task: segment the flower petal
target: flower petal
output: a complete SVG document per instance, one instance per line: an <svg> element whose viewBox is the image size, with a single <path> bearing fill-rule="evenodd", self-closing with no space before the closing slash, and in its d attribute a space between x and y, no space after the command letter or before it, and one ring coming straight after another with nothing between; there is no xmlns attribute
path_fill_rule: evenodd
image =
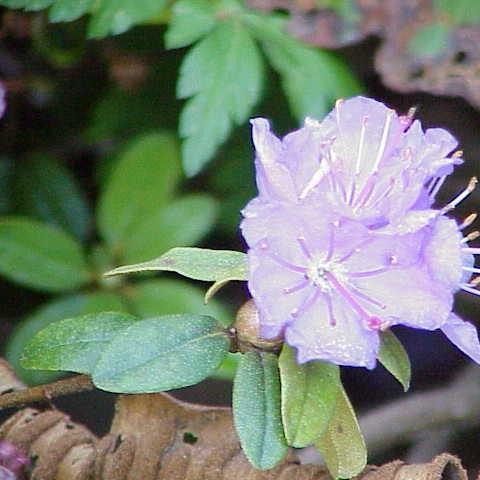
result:
<svg viewBox="0 0 480 480"><path fill-rule="evenodd" d="M297 357L300 364L313 360L322 360L331 362L339 365L365 367L371 369L375 368L379 345L379 337L377 331L368 330L363 327L362 322L350 307L339 301L333 301L332 309L336 324L331 323L330 314L326 300L320 296L317 302L294 322L286 326L286 342L297 349Z"/></svg>
<svg viewBox="0 0 480 480"><path fill-rule="evenodd" d="M480 344L477 329L470 323L464 321L456 315L452 313L445 324L441 328L442 331L453 344L476 362L480 364Z"/></svg>

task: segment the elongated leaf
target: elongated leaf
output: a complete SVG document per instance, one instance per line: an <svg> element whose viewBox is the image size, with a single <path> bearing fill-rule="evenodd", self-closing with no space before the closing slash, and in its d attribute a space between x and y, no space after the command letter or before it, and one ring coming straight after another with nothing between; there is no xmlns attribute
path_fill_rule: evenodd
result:
<svg viewBox="0 0 480 480"><path fill-rule="evenodd" d="M179 153L175 139L167 134L148 134L136 139L120 157L100 199L98 214L98 222L100 231L105 240L112 246L117 249L121 248L122 244L133 232L134 227L153 214L170 199L179 177L180 171Z"/></svg>
<svg viewBox="0 0 480 480"><path fill-rule="evenodd" d="M284 458L288 449L284 435L280 409L280 383L277 358L274 354L249 352L242 356L235 378L233 394L233 412L235 425L244 453L255 468L263 470L271 469Z"/></svg>
<svg viewBox="0 0 480 480"><path fill-rule="evenodd" d="M136 315L144 318L162 315L167 315L179 313L187 313L205 315L211 316L221 322L223 325L228 326L232 323L233 317L223 305L218 302L213 301L206 305L203 300L203 290L182 280L164 279L154 279L137 282L129 288L128 295L129 304Z"/></svg>
<svg viewBox="0 0 480 480"><path fill-rule="evenodd" d="M286 26L284 22L270 16L248 15L247 22L255 36L260 40L267 56L273 67L281 76L284 89L292 111L299 120L303 121L306 116L310 116L320 119L328 112L332 103L338 98L351 96L360 92L361 88L351 71L335 54L310 47L303 44L286 33Z"/></svg>
<svg viewBox="0 0 480 480"><path fill-rule="evenodd" d="M193 245L209 232L215 221L217 214L217 204L214 199L209 196L196 194L187 196L171 203L144 219L135 229L135 233L128 238L125 242L124 260L129 263L144 261L158 256L176 246L188 246Z"/></svg>
<svg viewBox="0 0 480 480"><path fill-rule="evenodd" d="M25 347L34 336L38 332L51 323L76 316L80 316L92 313L98 313L102 311L124 311L126 307L119 296L113 293L99 292L98 293L71 295L54 300L42 306L15 326L13 332L9 335L4 354L6 358L13 367L17 375L24 382L29 385L41 384L50 382L62 375L58 372L23 369L20 364L20 357Z"/></svg>
<svg viewBox="0 0 480 480"><path fill-rule="evenodd" d="M357 421L355 413L344 389L339 388L335 411L326 432L315 444L321 453L331 474L335 478L349 479L360 473L366 467L367 455L366 446Z"/></svg>
<svg viewBox="0 0 480 480"><path fill-rule="evenodd" d="M117 333L135 323L137 318L126 313L116 312L103 312L65 319L58 322L52 323L35 335L25 348L22 355L21 363L24 368L31 368L45 370L63 370L81 373L91 373L99 357L103 350Z"/></svg>
<svg viewBox="0 0 480 480"><path fill-rule="evenodd" d="M16 217L11 217L0 220L0 273L13 281L38 290L54 292L68 291L81 286L89 281L90 277L80 245L72 238L60 230L38 222Z"/></svg>
<svg viewBox="0 0 480 480"><path fill-rule="evenodd" d="M165 37L165 41L167 48L179 48L187 46L193 43L205 35L215 27L217 21L215 17L215 4L209 0L181 0L176 2L172 10L173 14L167 31Z"/></svg>
<svg viewBox="0 0 480 480"><path fill-rule="evenodd" d="M323 362L311 362L301 365L296 362L294 350L285 343L279 361L282 391L282 413L283 423L288 444L299 448L312 444L325 432L335 409L338 390L341 384L338 366Z"/></svg>
<svg viewBox="0 0 480 480"><path fill-rule="evenodd" d="M381 344L378 358L382 364L401 384L406 392L409 389L411 377L411 367L408 355L403 346L393 332L388 330L381 334Z"/></svg>
<svg viewBox="0 0 480 480"><path fill-rule="evenodd" d="M241 252L222 250L213 250L197 248L179 248L172 249L160 257L150 261L137 264L120 267L106 273L107 276L148 271L172 271L196 280L211 281L238 280L247 280L248 274L247 255Z"/></svg>
<svg viewBox="0 0 480 480"><path fill-rule="evenodd" d="M192 385L201 381L216 370L229 350L230 340L219 324L211 317L185 314L159 317L143 320L120 332L105 349L93 373L93 381L97 387L111 392L138 393L159 392Z"/></svg>
<svg viewBox="0 0 480 480"><path fill-rule="evenodd" d="M232 20L222 22L187 54L182 65L177 90L178 98L190 98L181 113L179 130L181 137L185 139L182 146L182 156L184 169L189 177L198 173L213 155L218 147L226 140L234 124L240 124L246 121L253 107L260 97L263 75L262 60L256 45L249 33L239 21Z"/></svg>
<svg viewBox="0 0 480 480"><path fill-rule="evenodd" d="M86 238L90 225L89 211L83 194L80 190L73 175L54 158L44 154L32 155L27 161L21 163L16 172L15 179L15 197L18 212L25 215L32 216L51 224L57 226L83 240Z"/></svg>

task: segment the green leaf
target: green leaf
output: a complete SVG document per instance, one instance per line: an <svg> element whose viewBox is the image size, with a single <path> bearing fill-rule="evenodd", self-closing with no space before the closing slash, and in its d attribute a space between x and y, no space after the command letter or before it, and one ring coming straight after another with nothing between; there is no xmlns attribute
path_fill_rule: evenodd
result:
<svg viewBox="0 0 480 480"><path fill-rule="evenodd" d="M447 48L452 31L452 27L443 23L437 22L425 26L417 30L408 43L408 50L414 55L422 57L433 57L439 54Z"/></svg>
<svg viewBox="0 0 480 480"><path fill-rule="evenodd" d="M217 21L215 17L215 6L211 0L181 0L176 2L172 10L172 17L170 21L169 27L165 35L165 42L168 49L185 47L195 42L211 31L215 26Z"/></svg>
<svg viewBox="0 0 480 480"><path fill-rule="evenodd" d="M338 394L335 411L326 432L315 444L319 450L323 457L330 473L335 478L341 478L348 479L357 475L365 468L367 460L367 454L365 442L357 421L355 413L346 393L343 387L338 390Z"/></svg>
<svg viewBox="0 0 480 480"><path fill-rule="evenodd" d="M88 30L89 37L94 38L101 38L111 34L115 35L120 34L130 29L133 25L145 22L161 14L167 4L167 0L100 0L96 5Z"/></svg>
<svg viewBox="0 0 480 480"><path fill-rule="evenodd" d="M119 267L106 273L107 276L148 271L168 271L175 272L192 279L196 280L222 282L232 280L248 280L248 272L247 255L241 252L225 250L214 250L191 247L182 248L178 247L170 250L158 258L147 262Z"/></svg>
<svg viewBox="0 0 480 480"><path fill-rule="evenodd" d="M280 382L277 358L274 354L265 353L249 352L242 356L234 381L233 398L233 413L235 425L243 451L250 462L254 467L263 470L271 469L281 461L287 453L288 449L283 430L280 408Z"/></svg>
<svg viewBox="0 0 480 480"><path fill-rule="evenodd" d="M107 183L100 200L98 214L98 222L100 231L105 240L116 249L120 248L122 243L132 234L139 223L156 212L160 206L165 205L172 195L180 175L180 164L177 143L171 135L162 133L152 133L135 139L120 157Z"/></svg>
<svg viewBox="0 0 480 480"><path fill-rule="evenodd" d="M125 313L115 312L104 312L66 319L52 323L35 335L25 348L21 358L21 364L24 368L69 371L88 374L92 372L101 353L117 333L135 323L137 318Z"/></svg>
<svg viewBox="0 0 480 480"><path fill-rule="evenodd" d="M181 280L163 279L156 279L137 282L128 288L128 298L129 304L134 312L141 317L152 317L158 315L164 315L180 313L193 313L204 315L208 315L220 321L223 325L228 326L232 323L233 317L224 306L217 302L213 301L205 305L203 299L203 293L201 289Z"/></svg>
<svg viewBox="0 0 480 480"><path fill-rule="evenodd" d="M26 345L37 332L54 322L67 318L105 311L125 311L125 306L118 294L98 292L97 293L73 295L56 299L42 306L15 326L14 330L9 336L5 349L4 356L13 367L18 377L28 385L33 385L51 382L62 375L57 372L30 370L24 369L20 364L20 357Z"/></svg>
<svg viewBox="0 0 480 480"><path fill-rule="evenodd" d="M123 258L127 263L140 262L158 256L176 246L185 246L194 245L210 231L217 217L218 206L216 201L211 197L207 195L193 194L170 203L144 219L135 229L135 233L126 240Z"/></svg>
<svg viewBox="0 0 480 480"><path fill-rule="evenodd" d="M79 18L90 11L93 5L95 0L55 0L52 5L49 12L49 20L52 22L66 22L75 20Z"/></svg>
<svg viewBox="0 0 480 480"><path fill-rule="evenodd" d="M279 361L282 397L282 415L285 434L288 444L298 448L310 445L324 433L334 412L340 384L339 366L319 361L311 362L301 365L296 362L294 350L285 344L280 355Z"/></svg>
<svg viewBox="0 0 480 480"><path fill-rule="evenodd" d="M196 384L213 373L219 366L229 349L230 343L229 337L212 317L185 314L159 317L143 320L120 332L105 349L93 372L93 381L98 388L113 392L132 393L147 393L164 391Z"/></svg>
<svg viewBox="0 0 480 480"><path fill-rule="evenodd" d="M46 154L36 154L31 156L17 167L15 178L15 199L19 213L34 217L56 226L70 233L83 240L87 237L90 225L89 213L85 198L72 174L52 157Z"/></svg>
<svg viewBox="0 0 480 480"><path fill-rule="evenodd" d="M393 332L389 330L381 333L381 344L378 358L382 364L402 385L405 392L409 389L411 377L411 367L408 355L403 346Z"/></svg>
<svg viewBox="0 0 480 480"><path fill-rule="evenodd" d="M57 229L38 222L16 217L5 217L0 222L0 273L12 281L41 291L56 292L68 291L79 287L87 283L91 278L80 245L72 238L63 232Z"/></svg>
<svg viewBox="0 0 480 480"><path fill-rule="evenodd" d="M263 63L258 49L249 33L239 21L233 19L221 23L210 33L190 50L182 63L177 90L178 98L190 98L181 113L179 130L181 137L185 139L182 146L182 155L184 168L188 176L196 175L214 154L216 150L227 138L233 126L245 122L260 96L263 77Z"/></svg>
<svg viewBox="0 0 480 480"><path fill-rule="evenodd" d="M322 119L329 110L332 103L338 98L351 96L361 92L361 87L353 74L342 60L335 54L308 46L288 35L285 30L285 23L271 16L247 15L247 22L255 36L260 40L267 56L273 67L282 77L282 83L292 111L299 120L303 121L306 116L310 116Z"/></svg>

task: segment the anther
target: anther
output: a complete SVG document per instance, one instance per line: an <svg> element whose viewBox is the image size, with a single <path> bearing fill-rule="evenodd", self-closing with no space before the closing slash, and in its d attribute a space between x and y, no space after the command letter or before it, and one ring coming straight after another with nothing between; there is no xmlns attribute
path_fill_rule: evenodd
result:
<svg viewBox="0 0 480 480"><path fill-rule="evenodd" d="M459 225L458 229L461 230L465 229L466 228L472 224L476 219L478 215L476 214L478 213L473 213L469 215L468 215L463 222Z"/></svg>
<svg viewBox="0 0 480 480"><path fill-rule="evenodd" d="M471 281L467 284L472 287L478 287L476 286L480 285L480 275L470 280Z"/></svg>
<svg viewBox="0 0 480 480"><path fill-rule="evenodd" d="M464 152L462 151L464 150L458 150L456 151L452 154L452 158L459 158L463 157Z"/></svg>
<svg viewBox="0 0 480 480"><path fill-rule="evenodd" d="M472 241L480 237L480 231L473 231L463 238L461 241L462 244Z"/></svg>
<svg viewBox="0 0 480 480"><path fill-rule="evenodd" d="M469 182L466 189L462 192L452 201L440 210L440 214L444 214L453 209L465 199L469 195L474 191L478 182L477 177L472 177Z"/></svg>

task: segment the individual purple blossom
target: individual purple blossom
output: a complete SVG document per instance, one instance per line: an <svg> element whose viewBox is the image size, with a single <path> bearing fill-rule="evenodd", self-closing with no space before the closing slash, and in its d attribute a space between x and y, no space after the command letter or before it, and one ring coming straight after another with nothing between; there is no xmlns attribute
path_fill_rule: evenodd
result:
<svg viewBox="0 0 480 480"><path fill-rule="evenodd" d="M470 193L475 182L471 183L458 197L441 209L431 208L439 184L457 161L458 157L445 157L457 143L445 131L436 130L427 137L437 139L438 144L425 145L428 132L414 138L424 145L417 150L416 168L401 155L379 127L371 138L362 128L365 111L358 107L356 112L360 133L348 130L350 138L364 137L364 151L373 154L381 147L389 159L381 162L374 181L382 181L394 172L407 180L398 191L392 190L373 206L367 202L356 213L345 200L344 191L357 177L368 183L372 170L371 162L361 162L359 177L355 168L334 179L338 186L342 182L343 188L335 188L330 173L311 181L326 162L328 171L332 166L317 140L296 141L303 136L317 135L306 127L287 136L282 142L271 134L265 120L254 120L254 140L257 152L256 164L259 194L243 211L242 232L249 246L249 288L259 310L262 334L265 338L284 337L287 343L296 348L298 361L325 360L341 365L374 367L378 355L380 331L399 324L429 330L441 329L456 346L480 364L480 345L475 327L452 313L454 294L460 289L478 295L472 275L480 272L474 265L473 254L480 253L480 249L470 248L467 244L476 234L463 236L462 231L474 220L471 215L461 226L445 215ZM398 143L408 124L418 132L419 124L391 115L391 128ZM347 126L355 123L355 118L348 117ZM349 102L369 103L366 98ZM331 114L323 123L333 122ZM302 196L308 185L315 185ZM408 146L415 142L409 137Z"/></svg>
<svg viewBox="0 0 480 480"><path fill-rule="evenodd" d="M272 134L268 122L264 119L253 119L253 136L257 154L257 181L260 198L279 201L328 203L330 208L339 215L360 220L375 227L385 222L394 222L413 208L424 211L425 220L420 224L420 213L416 216L419 227L428 222L431 214L429 210L439 189L456 164L461 163L461 151L449 155L457 145L457 141L444 129L429 129L423 132L419 121L407 116L399 116L380 102L363 97L356 97L345 101L338 101L335 108L322 122L307 118L304 127L288 135L281 141Z"/></svg>

